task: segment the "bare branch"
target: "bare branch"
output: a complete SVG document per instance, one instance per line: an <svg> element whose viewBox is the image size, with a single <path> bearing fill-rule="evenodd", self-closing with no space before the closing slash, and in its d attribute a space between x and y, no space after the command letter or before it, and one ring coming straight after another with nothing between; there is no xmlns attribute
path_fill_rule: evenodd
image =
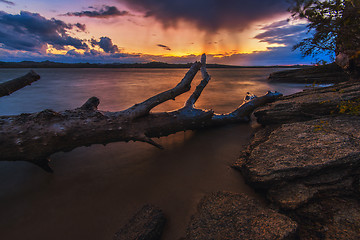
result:
<svg viewBox="0 0 360 240"><path fill-rule="evenodd" d="M233 122L239 122L250 121L250 116L255 109L269 102L271 102L282 96L282 94L278 92L273 92L269 91L267 94L261 97L256 97L255 95L248 93L245 98L243 104L239 106L236 110L230 113L226 114L215 114L212 118L212 124L217 125L225 124L223 123L226 122L228 123Z"/></svg>
<svg viewBox="0 0 360 240"><path fill-rule="evenodd" d="M32 82L36 81L41 78L40 77L38 74L31 70L30 72L23 76L6 82L0 84L0 97L6 96L26 86L31 84Z"/></svg>
<svg viewBox="0 0 360 240"><path fill-rule="evenodd" d="M211 79L210 75L207 73L206 66L206 56L204 53L201 58L201 72L203 80L200 83L196 88L192 95L190 96L185 105L185 107L194 107L195 102L197 101L201 94L203 90Z"/></svg>
<svg viewBox="0 0 360 240"><path fill-rule="evenodd" d="M172 99L174 100L176 96L178 96L185 92L189 91L191 88L191 83L196 74L200 68L201 64L199 62L195 62L182 80L177 86L172 89L166 91L152 97L141 103L135 105L126 110L119 112L119 114L130 119L134 119L149 114L150 110L160 104L168 100Z"/></svg>

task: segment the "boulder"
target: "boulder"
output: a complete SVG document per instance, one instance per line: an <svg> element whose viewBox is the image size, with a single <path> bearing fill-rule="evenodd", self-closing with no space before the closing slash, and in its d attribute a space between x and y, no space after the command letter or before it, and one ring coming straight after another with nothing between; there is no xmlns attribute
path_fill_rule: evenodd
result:
<svg viewBox="0 0 360 240"><path fill-rule="evenodd" d="M268 126L259 130L254 136L251 144L234 166L242 171L249 184L262 191L275 208L280 208L281 212L289 216L299 224L298 239L359 239L360 233L359 221L360 217L360 204L358 200L360 176L360 116L354 116L345 115L330 116L308 121Z"/></svg>
<svg viewBox="0 0 360 240"><path fill-rule="evenodd" d="M151 205L146 205L135 214L121 230L116 233L113 239L116 240L130 240L134 239L139 240L159 240L161 237L165 223L165 219L164 215L161 210Z"/></svg>
<svg viewBox="0 0 360 240"><path fill-rule="evenodd" d="M300 239L311 239L315 240L319 239L341 239L354 240L359 239L360 233L360 206L359 202L356 198L342 197L328 197L326 198L318 199L318 201L307 204L296 210L296 215L293 216L299 223L299 235Z"/></svg>
<svg viewBox="0 0 360 240"><path fill-rule="evenodd" d="M227 192L218 192L205 196L198 205L198 212L192 218L187 231L187 235L186 239L193 240L195 239L200 240L217 239L215 240L226 239L241 239L252 240L265 239L269 240L274 239L294 239L297 229L297 223L286 216L264 206L257 201L243 194L238 194Z"/></svg>
<svg viewBox="0 0 360 240"><path fill-rule="evenodd" d="M274 130L267 135L260 131L255 137L247 153L234 167L241 169L248 181L257 186L262 187L270 188L273 184L298 180L302 178L306 178L304 184L309 185L326 184L330 184L353 174L357 174L360 163L360 116L355 116L342 115L303 122L284 124Z"/></svg>
<svg viewBox="0 0 360 240"><path fill-rule="evenodd" d="M297 222L299 227L298 239L359 239L360 233L359 221L360 217L360 203L358 199L360 190L360 82L347 82L324 88L315 88L284 97L255 111L255 115L264 127L259 129L255 134L248 148L241 155L238 161L234 164L234 168L241 170L248 183L262 192L271 203L272 207L276 208Z"/></svg>
<svg viewBox="0 0 360 240"><path fill-rule="evenodd" d="M328 87L307 89L301 92L286 96L285 96L274 102L259 108L254 112L258 122L264 125L274 124L278 124L310 120L320 118L324 116L337 114L342 110L347 110L340 107L348 105L351 107L351 101L358 102L360 98L360 82L354 83L349 83L347 82Z"/></svg>

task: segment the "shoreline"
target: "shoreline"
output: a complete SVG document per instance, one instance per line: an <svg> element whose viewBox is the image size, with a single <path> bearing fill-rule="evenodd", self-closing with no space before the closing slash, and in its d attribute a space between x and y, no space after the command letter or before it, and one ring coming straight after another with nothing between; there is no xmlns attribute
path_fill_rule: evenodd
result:
<svg viewBox="0 0 360 240"><path fill-rule="evenodd" d="M3 68L156 68L164 68L162 69L171 68L191 68L192 63L177 64L173 64L161 62L136 63L65 63L48 61L38 62L29 61L19 62L0 62L0 69ZM284 65L259 66L242 66L219 64L207 64L207 68L286 68L308 68L312 65L292 65L288 66Z"/></svg>
<svg viewBox="0 0 360 240"><path fill-rule="evenodd" d="M240 171L248 184L269 203L265 206L254 199L243 194L236 194L223 191L209 194L202 198L198 204L197 211L189 222L185 239L231 239L236 238L247 239L356 239L360 234L360 203L358 199L360 187L360 116L352 112L351 108L346 108L346 103L357 104L360 97L360 83L345 82L327 87L310 89L283 97L276 101L258 109L254 113L258 120L264 127L257 129L247 148L232 167Z"/></svg>

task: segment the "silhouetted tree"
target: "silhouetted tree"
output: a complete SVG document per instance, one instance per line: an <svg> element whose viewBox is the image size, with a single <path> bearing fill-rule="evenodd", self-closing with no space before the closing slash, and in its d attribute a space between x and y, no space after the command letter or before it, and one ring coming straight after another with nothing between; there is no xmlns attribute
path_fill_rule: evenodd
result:
<svg viewBox="0 0 360 240"><path fill-rule="evenodd" d="M292 17L298 19L305 19L309 22L308 29L314 33L311 37L304 39L293 47L293 49L300 49L300 50L304 56L313 56L326 53L332 55L341 56L341 58L346 60L342 65L350 71L354 72L358 71L359 66L360 44L360 0L293 0L293 4L289 10L292 14Z"/></svg>

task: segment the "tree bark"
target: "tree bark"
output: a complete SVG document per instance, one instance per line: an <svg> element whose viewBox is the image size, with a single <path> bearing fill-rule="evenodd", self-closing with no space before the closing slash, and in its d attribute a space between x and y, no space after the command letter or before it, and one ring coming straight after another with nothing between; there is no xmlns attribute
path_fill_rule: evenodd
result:
<svg viewBox="0 0 360 240"><path fill-rule="evenodd" d="M0 84L0 97L2 97L10 94L28 85L41 78L40 77L40 76L33 71L31 70L29 73L21 77L5 82Z"/></svg>
<svg viewBox="0 0 360 240"><path fill-rule="evenodd" d="M32 114L23 114L15 116L6 116L0 117L0 161L27 161L35 164L50 172L52 171L48 163L51 154L61 151L70 151L77 147L95 144L104 144L121 141L139 141L146 142L159 148L163 148L151 138L165 136L181 131L192 130L238 122L248 122L254 109L283 95L282 94L269 92L263 97L248 96L242 105L232 113L219 115L210 110L197 109L194 105L210 79L210 75L206 72L206 56L202 55L201 63L195 62L180 83L174 88L156 95L141 103L119 112L106 112L96 109L100 102L96 97L90 98L85 104L78 108L61 112L46 110ZM169 112L150 113L152 108L189 90L192 80L200 68L204 78L189 98L183 108Z"/></svg>

